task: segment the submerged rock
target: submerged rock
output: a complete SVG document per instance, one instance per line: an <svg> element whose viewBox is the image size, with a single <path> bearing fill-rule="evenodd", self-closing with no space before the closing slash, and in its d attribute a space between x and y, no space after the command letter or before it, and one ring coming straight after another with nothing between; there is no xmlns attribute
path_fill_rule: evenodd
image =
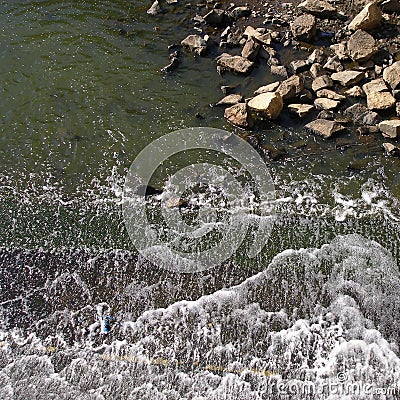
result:
<svg viewBox="0 0 400 400"><path fill-rule="evenodd" d="M269 93L264 93L257 96L250 100L248 104L248 107L260 115L264 116L271 119L275 119L278 118L283 108L283 101L280 93L276 92L267 92Z"/></svg>
<svg viewBox="0 0 400 400"><path fill-rule="evenodd" d="M338 123L334 121L322 119L318 119L311 122L305 126L305 128L325 138L329 138L333 136L335 134L344 130L346 128L345 127Z"/></svg>
<svg viewBox="0 0 400 400"><path fill-rule="evenodd" d="M247 107L245 103L240 103L225 109L224 116L227 120L229 122L234 125L244 128L251 128L253 124L249 115L248 116Z"/></svg>
<svg viewBox="0 0 400 400"><path fill-rule="evenodd" d="M349 56L352 60L357 62L366 61L376 54L377 50L375 39L371 35L366 32L362 30L357 30L349 39L347 44L347 48Z"/></svg>
<svg viewBox="0 0 400 400"><path fill-rule="evenodd" d="M232 56L228 54L224 54L219 58L216 63L224 69L230 70L237 73L246 75L250 73L254 65L254 63L245 58L241 56Z"/></svg>
<svg viewBox="0 0 400 400"><path fill-rule="evenodd" d="M368 31L376 28L380 25L382 17L382 13L380 8L378 7L376 3L368 3L365 7L351 22L348 26L350 30L355 30L362 29Z"/></svg>
<svg viewBox="0 0 400 400"><path fill-rule="evenodd" d="M291 32L295 38L304 41L311 41L316 34L316 20L314 16L309 14L305 14L300 16L295 19L291 25Z"/></svg>
<svg viewBox="0 0 400 400"><path fill-rule="evenodd" d="M383 121L379 124L379 128L383 136L389 138L396 138L400 136L400 119L395 119L391 120L387 120Z"/></svg>

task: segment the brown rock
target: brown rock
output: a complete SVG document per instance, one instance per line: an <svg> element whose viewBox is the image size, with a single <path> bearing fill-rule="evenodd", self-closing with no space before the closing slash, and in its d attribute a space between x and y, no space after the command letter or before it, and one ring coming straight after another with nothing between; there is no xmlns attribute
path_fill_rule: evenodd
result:
<svg viewBox="0 0 400 400"><path fill-rule="evenodd" d="M305 14L300 16L295 19L291 25L291 31L294 37L302 41L309 41L313 39L316 34L316 20L314 16L309 14Z"/></svg>
<svg viewBox="0 0 400 400"><path fill-rule="evenodd" d="M250 100L247 106L252 110L261 115L271 119L275 119L278 118L283 108L283 101L281 95L277 92L267 92L269 93L264 93L257 96Z"/></svg>
<svg viewBox="0 0 400 400"><path fill-rule="evenodd" d="M333 56L335 57L330 57L327 61L323 66L324 69L333 72L331 71L335 71L338 72L343 71L344 67L343 66L339 60L337 56Z"/></svg>
<svg viewBox="0 0 400 400"><path fill-rule="evenodd" d="M375 92L379 92L388 91L388 88L385 82L382 78L379 78L365 84L362 87L367 96L372 93Z"/></svg>
<svg viewBox="0 0 400 400"><path fill-rule="evenodd" d="M362 30L357 30L350 38L347 44L347 48L350 58L354 61L365 61L371 58L377 51L375 40L371 35L366 32Z"/></svg>
<svg viewBox="0 0 400 400"><path fill-rule="evenodd" d="M255 91L254 94L257 95L264 93L270 92L274 92L279 87L280 83L279 81L266 85L264 86L262 86Z"/></svg>
<svg viewBox="0 0 400 400"><path fill-rule="evenodd" d="M316 92L319 90L326 88L332 87L333 86L333 82L331 78L327 75L323 75L318 77L313 81L312 86L313 91Z"/></svg>
<svg viewBox="0 0 400 400"><path fill-rule="evenodd" d="M278 76L281 76L287 79L288 75L286 68L284 66L276 65L271 65L271 73Z"/></svg>
<svg viewBox="0 0 400 400"><path fill-rule="evenodd" d="M400 157L400 149L399 147L394 145L390 143L383 143L383 147L388 155L396 157Z"/></svg>
<svg viewBox="0 0 400 400"><path fill-rule="evenodd" d="M380 25L382 17L382 13L380 8L378 7L376 3L368 3L365 7L351 22L348 27L351 31L352 30L362 29L366 31L371 30L376 28Z"/></svg>
<svg viewBox="0 0 400 400"><path fill-rule="evenodd" d="M319 63L323 63L325 59L324 51L318 48L316 49L314 49L310 56L307 59L310 64Z"/></svg>
<svg viewBox="0 0 400 400"><path fill-rule="evenodd" d="M396 138L400 136L400 119L395 119L391 120L387 120L383 121L379 124L379 128L383 136L389 138Z"/></svg>
<svg viewBox="0 0 400 400"><path fill-rule="evenodd" d="M329 138L335 134L345 129L345 127L334 121L322 119L318 119L311 122L305 126L305 128L325 138Z"/></svg>
<svg viewBox="0 0 400 400"><path fill-rule="evenodd" d="M390 66L384 69L383 74L383 78L391 87L394 90L400 87L400 61L396 62Z"/></svg>
<svg viewBox="0 0 400 400"><path fill-rule="evenodd" d="M313 105L305 104L290 104L288 107L289 112L296 114L301 118L302 118L314 110L314 106Z"/></svg>
<svg viewBox="0 0 400 400"><path fill-rule="evenodd" d="M311 75L314 79L320 76L327 75L327 73L319 63L315 63L311 65L310 70Z"/></svg>
<svg viewBox="0 0 400 400"><path fill-rule="evenodd" d="M242 57L249 59L251 61L255 61L261 47L260 43L258 42L253 38L249 38L246 42L241 53Z"/></svg>
<svg viewBox="0 0 400 400"><path fill-rule="evenodd" d="M365 94L363 90L358 86L354 86L344 92L348 97L352 97L359 98L365 97Z"/></svg>
<svg viewBox="0 0 400 400"><path fill-rule="evenodd" d="M395 106L396 102L395 98L393 97L391 93L387 92L373 92L368 95L367 96L367 105L370 110L384 110L389 109Z"/></svg>
<svg viewBox="0 0 400 400"><path fill-rule="evenodd" d="M196 53L196 54L203 55L207 50L207 42L202 38L198 35L190 35L183 40L182 39L181 45L186 48Z"/></svg>
<svg viewBox="0 0 400 400"><path fill-rule="evenodd" d="M317 92L317 97L326 98L338 101L341 101L346 99L346 97L337 93L334 91L327 89L323 89Z"/></svg>
<svg viewBox="0 0 400 400"><path fill-rule="evenodd" d="M326 98L317 98L314 102L314 104L317 109L324 110L333 110L337 108L339 106L340 102L340 101L330 99Z"/></svg>
<svg viewBox="0 0 400 400"><path fill-rule="evenodd" d="M349 70L348 70L340 72L336 73L333 73L331 76L332 80L338 82L343 86L352 86L362 80L364 76L364 72Z"/></svg>
<svg viewBox="0 0 400 400"><path fill-rule="evenodd" d="M234 105L241 102L243 98L244 97L240 94L231 94L221 99L218 103L217 101L216 106L223 106L230 105Z"/></svg>
<svg viewBox="0 0 400 400"><path fill-rule="evenodd" d="M281 96L284 101L290 100L291 99L295 97L302 91L303 87L303 82L301 78L297 75L294 75L289 78L281 82L281 83L277 90Z"/></svg>
<svg viewBox="0 0 400 400"><path fill-rule="evenodd" d="M245 103L240 103L225 109L224 116L228 121L234 125L244 128L251 128L252 126L251 118L249 116L247 112L247 107Z"/></svg>
<svg viewBox="0 0 400 400"><path fill-rule="evenodd" d="M254 65L254 63L241 56L233 56L224 54L217 60L217 64L224 69L230 70L240 74L248 75L251 71Z"/></svg>
<svg viewBox="0 0 400 400"><path fill-rule="evenodd" d="M320 18L335 18L337 15L337 9L327 2L322 0L306 0L301 3L297 7L301 9Z"/></svg>
<svg viewBox="0 0 400 400"><path fill-rule="evenodd" d="M253 38L260 42L262 44L266 45L270 45L272 41L271 34L269 33L262 33L257 30L251 26L247 26L246 30L244 31L243 36L244 36L248 38Z"/></svg>

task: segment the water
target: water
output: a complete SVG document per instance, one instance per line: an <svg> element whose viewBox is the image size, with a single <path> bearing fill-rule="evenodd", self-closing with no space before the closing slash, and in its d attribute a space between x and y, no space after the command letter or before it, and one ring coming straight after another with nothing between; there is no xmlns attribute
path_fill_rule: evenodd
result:
<svg viewBox="0 0 400 400"><path fill-rule="evenodd" d="M104 1L100 2L14 1L0 4L1 61L0 66L1 108L0 265L1 275L0 399L52 398L113 399L262 399L306 398L304 392L285 395L276 383L312 382L316 392L308 398L328 398L327 393L317 394L329 381L345 389L345 383L371 384L376 392L356 398L399 398L391 388L399 380L398 296L399 222L399 160L383 157L380 137L364 138L351 133L327 142L300 131L298 121L284 119L282 127L272 127L256 134L263 145L286 148L289 159L280 162L266 159L276 187L277 221L264 251L252 260L241 252L213 270L189 275L169 272L152 265L135 252L127 234L121 212L122 189L126 172L136 155L154 139L180 128L199 126L223 128L245 137L249 134L226 125L220 109L208 107L221 98L220 85L240 83L243 94L250 95L253 89L274 80L261 66L248 78L217 75L212 59L185 55L179 70L166 77L158 71L169 62L167 47L191 33L190 19L197 10L193 4L173 7L174 12L155 19L146 16L147 2ZM110 335L102 338L97 316L108 307L117 320ZM174 160L153 179L159 188L182 160ZM350 171L346 166L358 160L364 164L361 172ZM150 212L156 213L160 205L155 201ZM339 394L331 390L331 399L345 397ZM196 160L197 154L188 154L187 161ZM208 159L220 160L210 153Z"/></svg>

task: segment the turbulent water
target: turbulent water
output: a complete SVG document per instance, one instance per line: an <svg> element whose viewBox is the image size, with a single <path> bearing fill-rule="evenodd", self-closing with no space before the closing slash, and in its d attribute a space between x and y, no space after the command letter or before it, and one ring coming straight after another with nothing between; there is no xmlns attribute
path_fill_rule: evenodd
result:
<svg viewBox="0 0 400 400"><path fill-rule="evenodd" d="M128 167L142 149L154 139L180 128L199 126L221 127L244 137L249 135L226 125L220 109L208 107L220 98L220 84L238 84L246 96L256 87L275 80L261 65L249 79L217 75L213 59L184 56L179 70L166 77L158 71L169 61L167 47L185 37L192 28L190 18L200 11L190 4L174 6L173 12L153 19L145 14L149 2L103 1L83 2L18 0L0 3L1 60L0 65L1 108L0 235L0 399L345 399L400 399L399 218L399 160L383 157L379 137L367 144L352 132L328 143L301 132L296 121L284 121L283 127L272 127L257 133L261 145L287 148L288 159L274 162L266 159L276 190L276 221L264 250L251 260L242 251L214 269L187 275L157 268L135 251L128 237L121 211L123 186ZM180 158L164 166L154 178L153 185L160 188L182 162ZM99 316L106 312L115 317L110 334L101 336ZM222 197L212 187L205 194L191 193L199 204ZM160 205L157 199L149 204L149 213L159 213ZM346 166L362 162L361 173ZM184 160L189 163L197 158L191 152ZM208 160L220 161L218 157L207 153Z"/></svg>

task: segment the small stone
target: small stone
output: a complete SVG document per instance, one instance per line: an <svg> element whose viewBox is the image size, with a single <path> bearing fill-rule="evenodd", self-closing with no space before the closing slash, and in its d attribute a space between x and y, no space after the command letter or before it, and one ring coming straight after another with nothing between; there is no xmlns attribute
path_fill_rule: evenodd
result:
<svg viewBox="0 0 400 400"><path fill-rule="evenodd" d="M311 91L305 88L303 88L303 89L299 95L298 96L300 101L305 102L313 102L314 98L314 97Z"/></svg>
<svg viewBox="0 0 400 400"><path fill-rule="evenodd" d="M326 98L317 98L314 102L314 104L317 109L324 110L333 110L337 108L339 106L340 102L340 101L330 99Z"/></svg>
<svg viewBox="0 0 400 400"><path fill-rule="evenodd" d="M314 79L320 76L326 75L327 73L319 63L313 63L310 68L310 72L312 76Z"/></svg>
<svg viewBox="0 0 400 400"><path fill-rule="evenodd" d="M294 37L299 40L308 42L312 40L316 34L316 20L314 16L309 14L305 14L300 16L295 19L291 25L291 31Z"/></svg>
<svg viewBox="0 0 400 400"><path fill-rule="evenodd" d="M297 74L305 71L309 69L309 65L307 61L305 60L295 60L290 63L290 69L294 72L292 73Z"/></svg>
<svg viewBox="0 0 400 400"><path fill-rule="evenodd" d="M379 78L365 84L362 87L367 96L372 93L375 92L379 92L388 91L388 88L385 82L382 78Z"/></svg>
<svg viewBox="0 0 400 400"><path fill-rule="evenodd" d="M182 39L181 45L186 48L196 53L196 54L203 55L207 50L207 42L202 38L198 35L190 35L183 40Z"/></svg>
<svg viewBox="0 0 400 400"><path fill-rule="evenodd" d="M348 56L346 45L345 43L338 43L330 46L330 49L334 51L339 60L345 60L349 57Z"/></svg>
<svg viewBox="0 0 400 400"><path fill-rule="evenodd" d="M247 26L246 30L244 31L243 36L247 37L248 38L254 38L261 43L265 45L270 45L272 41L271 34L267 33L262 33L250 26Z"/></svg>
<svg viewBox="0 0 400 400"><path fill-rule="evenodd" d="M254 65L254 63L241 56L233 56L224 54L217 60L217 64L224 69L230 70L240 74L248 75L251 71Z"/></svg>
<svg viewBox="0 0 400 400"><path fill-rule="evenodd" d="M313 81L312 86L313 91L316 92L319 90L326 88L332 87L333 86L333 82L331 78L327 75L323 75L318 77Z"/></svg>
<svg viewBox="0 0 400 400"><path fill-rule="evenodd" d="M347 95L345 96L359 98L365 97L365 94L363 90L358 86L354 86L344 92Z"/></svg>
<svg viewBox="0 0 400 400"><path fill-rule="evenodd" d="M367 105L370 110L384 110L389 109L395 106L396 102L395 98L393 97L391 93L387 92L373 92L368 95L367 96Z"/></svg>
<svg viewBox="0 0 400 400"><path fill-rule="evenodd" d="M264 86L262 86L255 91L254 94L257 95L264 93L270 92L274 92L279 86L281 82L278 81Z"/></svg>
<svg viewBox="0 0 400 400"><path fill-rule="evenodd" d="M330 57L324 65L323 68L326 70L330 71L334 71L339 72L344 70L343 66L338 59L337 55L333 57Z"/></svg>
<svg viewBox="0 0 400 400"><path fill-rule="evenodd" d="M375 43L375 39L368 33L362 30L357 30L349 39L347 46L347 48L350 58L354 61L365 61L371 58L377 52L377 48Z"/></svg>
<svg viewBox="0 0 400 400"><path fill-rule="evenodd" d="M368 31L376 28L380 25L382 17L382 13L380 8L378 7L376 3L368 3L364 8L351 22L348 27L351 30L355 30L362 29Z"/></svg>
<svg viewBox="0 0 400 400"><path fill-rule="evenodd" d="M331 75L332 80L338 82L343 86L347 86L345 87L351 86L357 83L362 80L364 76L364 72L349 70L348 70L340 72L334 73Z"/></svg>
<svg viewBox="0 0 400 400"><path fill-rule="evenodd" d="M390 66L384 69L383 74L383 78L391 87L394 90L400 87L400 61L397 61Z"/></svg>
<svg viewBox="0 0 400 400"><path fill-rule="evenodd" d="M305 117L308 114L315 109L313 105L305 104L290 104L288 107L289 112L296 114L301 118Z"/></svg>
<svg viewBox="0 0 400 400"><path fill-rule="evenodd" d="M323 89L317 92L317 97L326 98L338 101L341 101L346 99L346 97L337 93L334 91L327 89Z"/></svg>
<svg viewBox="0 0 400 400"><path fill-rule="evenodd" d="M276 65L271 65L271 74L277 75L282 77L287 78L288 76L288 74L286 69L284 66Z"/></svg>
<svg viewBox="0 0 400 400"><path fill-rule="evenodd" d="M337 9L327 2L322 0L306 0L298 5L298 8L303 10L318 17L323 19L328 18L335 18L337 15Z"/></svg>
<svg viewBox="0 0 400 400"><path fill-rule="evenodd" d="M389 138L396 138L400 136L400 119L394 119L390 120L387 120L383 121L379 124L379 128L383 136Z"/></svg>
<svg viewBox="0 0 400 400"><path fill-rule="evenodd" d="M158 0L155 0L151 7L147 10L147 14L154 16L162 13L163 11L160 5Z"/></svg>
<svg viewBox="0 0 400 400"><path fill-rule="evenodd" d="M310 64L319 63L323 63L325 59L325 56L323 50L316 48L307 59Z"/></svg>
<svg viewBox="0 0 400 400"><path fill-rule="evenodd" d="M243 96L240 94L231 94L221 99L218 103L217 101L216 106L223 106L230 105L234 105L241 102L243 100Z"/></svg>
<svg viewBox="0 0 400 400"><path fill-rule="evenodd" d="M303 82L301 78L297 75L294 75L289 78L281 82L280 86L277 90L280 94L283 100L286 101L292 99L298 95L302 91L303 87Z"/></svg>
<svg viewBox="0 0 400 400"><path fill-rule="evenodd" d="M385 151L388 155L396 157L400 157L400 149L399 147L394 145L391 143L383 143L383 147Z"/></svg>
<svg viewBox="0 0 400 400"><path fill-rule="evenodd" d="M248 104L248 107L257 113L268 118L273 119L278 118L283 108L283 101L281 95L277 92L267 92L269 93L264 93L257 96L250 100Z"/></svg>
<svg viewBox="0 0 400 400"><path fill-rule="evenodd" d="M247 107L245 103L240 103L225 109L224 116L228 121L234 125L244 128L250 128L252 127L252 123L250 118L247 112Z"/></svg>
<svg viewBox="0 0 400 400"><path fill-rule="evenodd" d="M251 61L255 61L261 47L260 43L258 42L253 38L249 38L246 42L246 43L241 53L242 57L249 59Z"/></svg>
<svg viewBox="0 0 400 400"><path fill-rule="evenodd" d="M322 119L318 119L311 122L305 126L305 128L325 138L329 138L335 134L345 129L345 127L338 123L334 121Z"/></svg>

